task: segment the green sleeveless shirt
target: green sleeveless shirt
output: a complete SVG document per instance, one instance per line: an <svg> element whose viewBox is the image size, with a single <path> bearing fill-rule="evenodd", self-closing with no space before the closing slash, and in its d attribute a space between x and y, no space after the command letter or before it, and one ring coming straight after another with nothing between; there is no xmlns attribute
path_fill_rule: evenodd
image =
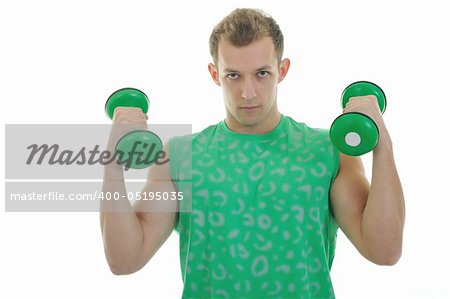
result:
<svg viewBox="0 0 450 299"><path fill-rule="evenodd" d="M330 276L338 227L332 214L329 199L330 186L338 172L338 155L330 141L327 130L314 129L283 115L277 127L267 134L254 135L237 133L230 130L223 121L193 135L172 138L169 143L171 175L178 188L184 195L180 209L192 209L192 212L180 212L176 229L180 236L180 261L184 285L183 298L258 298L335 298ZM186 152L186 145L192 146Z"/></svg>

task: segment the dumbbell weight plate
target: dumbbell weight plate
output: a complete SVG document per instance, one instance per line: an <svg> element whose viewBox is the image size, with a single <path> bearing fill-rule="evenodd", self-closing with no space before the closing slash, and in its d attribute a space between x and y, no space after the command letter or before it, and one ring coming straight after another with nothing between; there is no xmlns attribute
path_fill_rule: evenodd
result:
<svg viewBox="0 0 450 299"><path fill-rule="evenodd" d="M361 113L351 112L342 115L335 119L330 129L330 136L331 140L338 150L346 155L355 156L362 155L372 150L377 145L379 132L377 127L373 120Z"/></svg>
<svg viewBox="0 0 450 299"><path fill-rule="evenodd" d="M163 148L162 143L159 137L151 131L143 130L135 130L126 134L120 138L116 145L116 150L125 154L122 157L118 156L118 162L130 168L136 169L140 169L148 167L154 163L159 157L155 157ZM133 150L135 143L136 143L134 154L129 152ZM129 160L131 153L132 155L131 160Z"/></svg>
<svg viewBox="0 0 450 299"><path fill-rule="evenodd" d="M114 114L115 107L137 107L142 109L143 113L148 113L149 103L148 97L145 94L145 93L135 88L123 88L116 91L112 94L110 96L106 102L105 106L105 110L108 116L112 119Z"/></svg>

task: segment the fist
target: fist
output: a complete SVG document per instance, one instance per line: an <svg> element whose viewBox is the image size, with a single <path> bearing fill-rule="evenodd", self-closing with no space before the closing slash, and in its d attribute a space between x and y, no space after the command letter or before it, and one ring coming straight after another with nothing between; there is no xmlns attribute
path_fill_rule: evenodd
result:
<svg viewBox="0 0 450 299"><path fill-rule="evenodd" d="M383 123L382 114L378 102L376 95L367 95L365 96L358 96L349 98L349 99L343 111L344 113L355 112L361 113L371 118L376 124L380 128Z"/></svg>
<svg viewBox="0 0 450 299"><path fill-rule="evenodd" d="M113 123L108 144L110 148L112 146L114 147L118 140L124 135L129 132L137 130L148 130L147 124L148 116L144 114L141 108L133 107L117 107L114 111L113 119Z"/></svg>
<svg viewBox="0 0 450 299"><path fill-rule="evenodd" d="M148 120L148 116L147 115L143 113L141 108L133 107L118 107L114 109L113 124L130 124L138 126L145 126L146 128L146 121Z"/></svg>

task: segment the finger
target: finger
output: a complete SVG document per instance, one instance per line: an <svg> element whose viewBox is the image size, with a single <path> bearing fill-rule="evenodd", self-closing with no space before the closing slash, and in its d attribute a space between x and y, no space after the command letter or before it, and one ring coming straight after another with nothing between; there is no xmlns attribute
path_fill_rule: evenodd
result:
<svg viewBox="0 0 450 299"><path fill-rule="evenodd" d="M129 111L116 111L118 112L114 114L113 119L113 120L117 120L119 122L122 120L137 120L141 121L146 122L147 118L145 114L141 112L131 111L127 110Z"/></svg>
<svg viewBox="0 0 450 299"><path fill-rule="evenodd" d="M135 107L116 107L113 114L113 119L114 117L114 116L119 114L124 115L140 115L143 117L144 114L141 108Z"/></svg>
<svg viewBox="0 0 450 299"><path fill-rule="evenodd" d="M131 111L142 112L142 109L139 107L133 107L123 106L119 106L115 108L115 110L122 111Z"/></svg>

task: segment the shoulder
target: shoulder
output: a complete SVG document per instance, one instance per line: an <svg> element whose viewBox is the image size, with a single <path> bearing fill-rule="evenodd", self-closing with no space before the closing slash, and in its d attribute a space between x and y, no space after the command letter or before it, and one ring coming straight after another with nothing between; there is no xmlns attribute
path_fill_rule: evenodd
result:
<svg viewBox="0 0 450 299"><path fill-rule="evenodd" d="M179 181L192 176L192 161L195 154L202 153L208 150L208 145L218 134L217 133L220 123L219 124L211 125L196 133L171 137L167 144L168 150L170 153L170 175L172 179L180 189Z"/></svg>
<svg viewBox="0 0 450 299"><path fill-rule="evenodd" d="M187 147L191 148L194 143L204 143L209 140L214 136L218 129L219 124L214 124L216 125L211 125L198 132L193 133L179 136L174 136L169 139L168 144L169 148L173 151L179 151L179 150Z"/></svg>
<svg viewBox="0 0 450 299"><path fill-rule="evenodd" d="M187 160L192 158L192 153L197 152L199 148L204 148L208 142L213 139L217 131L220 124L211 125L198 132L194 133L170 137L166 145L169 153L170 153L171 163L175 164L182 160Z"/></svg>
<svg viewBox="0 0 450 299"><path fill-rule="evenodd" d="M329 142L329 129L314 127L311 126L303 122L298 121L288 116L284 116L286 121L285 124L286 130L290 133L303 133L304 137L307 138L311 138L316 140L321 139L328 140Z"/></svg>
<svg viewBox="0 0 450 299"><path fill-rule="evenodd" d="M296 150L298 154L310 158L314 157L315 161L327 166L330 171L331 181L334 181L338 173L339 167L339 153L332 143L329 134L329 129L326 128L314 127L302 122L296 121L290 117L286 117L286 131L290 136L290 147Z"/></svg>

